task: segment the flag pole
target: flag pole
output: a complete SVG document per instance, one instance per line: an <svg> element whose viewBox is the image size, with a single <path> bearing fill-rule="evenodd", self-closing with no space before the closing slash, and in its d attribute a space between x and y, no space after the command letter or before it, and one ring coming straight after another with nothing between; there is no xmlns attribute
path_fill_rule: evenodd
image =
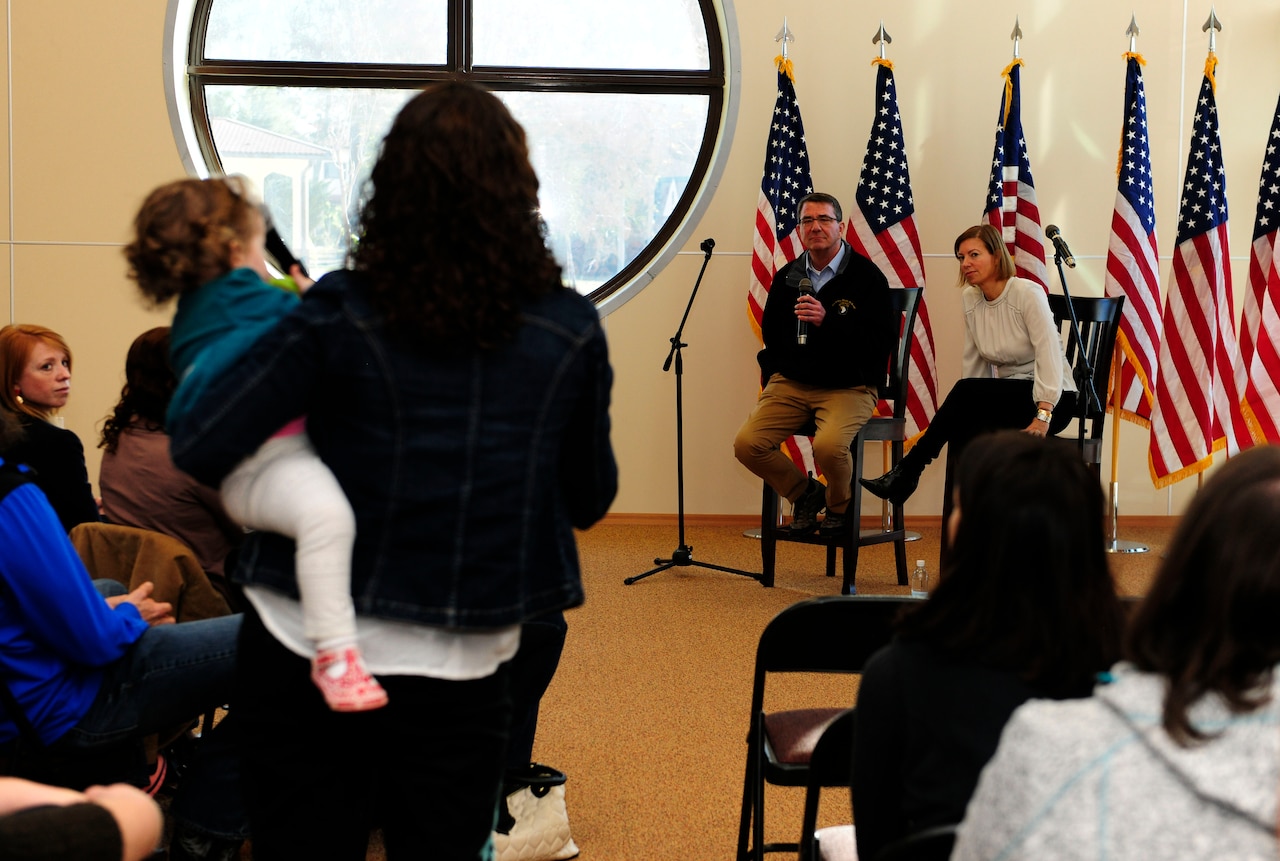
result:
<svg viewBox="0 0 1280 861"><path fill-rule="evenodd" d="M1118 478L1119 438L1123 394L1120 362L1124 353L1117 345L1113 359L1113 382L1112 459L1108 506L1109 510L1108 539L1105 549L1107 553L1143 553L1149 551L1149 546L1138 542L1118 539L1119 493Z"/></svg>
<svg viewBox="0 0 1280 861"><path fill-rule="evenodd" d="M877 31L872 40L872 45L879 45L879 60L882 64L887 63L887 45L891 43L892 39L885 29L882 18ZM883 473L887 473L892 467L892 443L886 439L882 444L882 455ZM887 532L891 531L891 518L890 503L886 499L881 501L882 513L881 517L882 529Z"/></svg>
<svg viewBox="0 0 1280 861"><path fill-rule="evenodd" d="M1119 493L1118 470L1120 429L1123 399L1121 362L1125 359L1123 351L1118 344L1114 349L1112 367L1113 371L1112 446L1111 477L1108 490L1108 502L1109 516L1106 553L1141 553L1149 551L1149 546L1138 542L1118 539ZM1131 22L1125 33L1129 36L1129 54L1136 54L1136 39L1140 31L1136 23L1136 15L1131 14Z"/></svg>
<svg viewBox="0 0 1280 861"><path fill-rule="evenodd" d="M781 43L781 56L784 61L788 59L788 43L794 41L794 37L792 33L789 29L787 16L784 16L784 21L782 27L775 37L774 41Z"/></svg>

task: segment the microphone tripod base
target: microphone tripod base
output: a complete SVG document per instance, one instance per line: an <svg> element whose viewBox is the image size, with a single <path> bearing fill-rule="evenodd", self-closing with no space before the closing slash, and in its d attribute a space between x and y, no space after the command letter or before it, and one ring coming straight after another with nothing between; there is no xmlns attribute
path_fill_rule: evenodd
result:
<svg viewBox="0 0 1280 861"><path fill-rule="evenodd" d="M1147 552L1150 548L1146 545L1141 543L1116 539L1111 541L1106 545L1105 550L1108 553L1142 553Z"/></svg>
<svg viewBox="0 0 1280 861"><path fill-rule="evenodd" d="M656 567L641 574L624 579L624 585L630 585L654 574L676 567L695 566L740 575L761 582L762 574L736 569L729 567L695 561L693 557L693 547L682 543L667 559L658 558L654 560Z"/></svg>

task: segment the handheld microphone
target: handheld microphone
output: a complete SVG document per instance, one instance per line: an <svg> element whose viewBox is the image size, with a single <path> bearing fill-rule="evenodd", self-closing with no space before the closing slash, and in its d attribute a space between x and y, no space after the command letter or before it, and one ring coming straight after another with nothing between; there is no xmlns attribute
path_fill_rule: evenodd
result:
<svg viewBox="0 0 1280 861"><path fill-rule="evenodd" d="M700 244L700 248L705 254L710 255L715 245L715 242L713 238L707 238Z"/></svg>
<svg viewBox="0 0 1280 861"><path fill-rule="evenodd" d="M807 344L808 330L808 323L802 319L797 319L797 344L802 346ZM802 277L797 285L800 296L809 295L813 295L812 282L808 277Z"/></svg>
<svg viewBox="0 0 1280 861"><path fill-rule="evenodd" d="M1052 241L1057 254L1069 268L1075 268L1076 263L1065 240L1062 236L1060 229L1055 225L1047 225L1045 232L1046 238Z"/></svg>

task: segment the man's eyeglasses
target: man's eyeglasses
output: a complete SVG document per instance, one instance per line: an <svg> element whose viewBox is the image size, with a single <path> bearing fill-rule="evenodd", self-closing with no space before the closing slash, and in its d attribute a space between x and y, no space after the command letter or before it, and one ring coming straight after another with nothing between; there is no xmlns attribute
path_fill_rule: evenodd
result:
<svg viewBox="0 0 1280 861"><path fill-rule="evenodd" d="M801 226L807 227L816 223L825 226L836 223L840 220L831 215L822 215L814 217L809 216L803 217L798 221Z"/></svg>

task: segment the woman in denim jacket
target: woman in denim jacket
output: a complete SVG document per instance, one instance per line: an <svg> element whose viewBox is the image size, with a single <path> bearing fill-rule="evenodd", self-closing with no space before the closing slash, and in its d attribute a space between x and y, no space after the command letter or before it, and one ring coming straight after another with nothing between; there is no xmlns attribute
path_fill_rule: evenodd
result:
<svg viewBox="0 0 1280 861"><path fill-rule="evenodd" d="M499 798L510 714L508 667L524 620L583 602L573 528L586 528L604 515L616 492L616 467L609 441L610 370L602 327L592 304L563 284L537 214L537 187L523 131L498 99L474 85L444 84L426 90L404 107L382 145L349 271L330 274L199 403L195 419L172 440L175 463L206 483L216 483L288 417L306 413L314 446L338 479L357 516L351 587L367 664L389 693L390 705L376 712L345 714L329 711L308 679L290 541L268 533L248 538L235 575L250 601L240 652L248 801L256 858L364 858L370 827L381 824L389 857L482 858Z"/></svg>

